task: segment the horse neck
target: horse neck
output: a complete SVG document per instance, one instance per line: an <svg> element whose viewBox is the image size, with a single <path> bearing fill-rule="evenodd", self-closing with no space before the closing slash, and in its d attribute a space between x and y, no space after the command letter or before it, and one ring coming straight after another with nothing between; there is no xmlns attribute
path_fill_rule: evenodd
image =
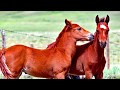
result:
<svg viewBox="0 0 120 90"><path fill-rule="evenodd" d="M98 57L102 57L104 54L104 48L101 48L99 42L98 38L98 34L97 31L94 35L94 39L93 44L94 49L96 52Z"/></svg>
<svg viewBox="0 0 120 90"><path fill-rule="evenodd" d="M76 49L76 39L75 39L70 36L70 32L66 32L61 36L62 37L58 39L60 40L56 41L56 45L55 45L57 49L64 51L64 53L68 56L73 57L74 53L75 55Z"/></svg>

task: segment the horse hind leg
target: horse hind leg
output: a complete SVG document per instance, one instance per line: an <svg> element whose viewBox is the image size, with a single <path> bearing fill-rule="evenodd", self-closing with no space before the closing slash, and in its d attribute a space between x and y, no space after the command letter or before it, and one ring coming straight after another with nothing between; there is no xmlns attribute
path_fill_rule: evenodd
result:
<svg viewBox="0 0 120 90"><path fill-rule="evenodd" d="M99 73L101 74L96 74L95 77L95 79L103 79L103 72Z"/></svg>
<svg viewBox="0 0 120 90"><path fill-rule="evenodd" d="M4 79L19 79L20 75L21 77L22 71L23 70L16 72L15 71L10 73L12 73L12 74L8 76L6 75L5 74Z"/></svg>

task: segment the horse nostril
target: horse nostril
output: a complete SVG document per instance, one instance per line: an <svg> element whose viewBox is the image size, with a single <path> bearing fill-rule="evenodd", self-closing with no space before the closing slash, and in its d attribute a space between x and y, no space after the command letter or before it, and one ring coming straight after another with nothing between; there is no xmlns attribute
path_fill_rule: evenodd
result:
<svg viewBox="0 0 120 90"><path fill-rule="evenodd" d="M90 41L93 41L94 40L94 36L91 32L91 35L90 33L88 37Z"/></svg>

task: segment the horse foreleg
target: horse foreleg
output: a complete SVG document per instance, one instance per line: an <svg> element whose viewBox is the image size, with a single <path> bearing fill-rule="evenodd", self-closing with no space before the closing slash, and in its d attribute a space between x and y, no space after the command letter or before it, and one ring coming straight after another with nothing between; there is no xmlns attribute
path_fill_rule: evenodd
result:
<svg viewBox="0 0 120 90"><path fill-rule="evenodd" d="M85 74L85 78L88 79L92 79L93 76L91 71L86 71Z"/></svg>
<svg viewBox="0 0 120 90"><path fill-rule="evenodd" d="M66 74L65 79L80 79L79 75L75 76L76 75L67 75Z"/></svg>
<svg viewBox="0 0 120 90"><path fill-rule="evenodd" d="M63 72L56 74L54 78L57 79L65 79L65 72L63 70Z"/></svg>
<svg viewBox="0 0 120 90"><path fill-rule="evenodd" d="M65 79L72 79L72 76L68 74L65 76Z"/></svg>
<svg viewBox="0 0 120 90"><path fill-rule="evenodd" d="M97 74L95 75L95 79L103 79L103 72L99 74Z"/></svg>
<svg viewBox="0 0 120 90"><path fill-rule="evenodd" d="M79 75L75 76L77 75L71 75L72 79L80 79L80 76Z"/></svg>
<svg viewBox="0 0 120 90"><path fill-rule="evenodd" d="M85 70L85 78L88 79L92 79L93 76L91 66L90 67L86 67Z"/></svg>

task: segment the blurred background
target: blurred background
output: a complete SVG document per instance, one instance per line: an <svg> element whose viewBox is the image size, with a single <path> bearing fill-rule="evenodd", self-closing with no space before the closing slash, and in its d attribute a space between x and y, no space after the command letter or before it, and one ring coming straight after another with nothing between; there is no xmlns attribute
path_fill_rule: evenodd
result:
<svg viewBox="0 0 120 90"><path fill-rule="evenodd" d="M109 34L109 51L110 57L109 55L110 61L110 67L108 70L107 66L105 67L104 72L104 79L120 79L120 36L120 11L0 11L0 30L5 30L6 46L7 47L9 47L16 44L21 44L32 47L40 49L43 49L47 47L47 45L55 41L56 38L63 28L64 28L65 24L64 22L66 18L67 19L73 22L78 24L82 27L91 32L94 33L96 29L96 25L95 20L96 15L99 15L100 19L101 17L105 17L108 15L110 16L110 20L109 25L110 29ZM33 79L37 78L23 73L21 77L19 78L24 79ZM0 48L2 48L2 37L0 34ZM0 74L0 78L3 78L3 76L4 75Z"/></svg>

